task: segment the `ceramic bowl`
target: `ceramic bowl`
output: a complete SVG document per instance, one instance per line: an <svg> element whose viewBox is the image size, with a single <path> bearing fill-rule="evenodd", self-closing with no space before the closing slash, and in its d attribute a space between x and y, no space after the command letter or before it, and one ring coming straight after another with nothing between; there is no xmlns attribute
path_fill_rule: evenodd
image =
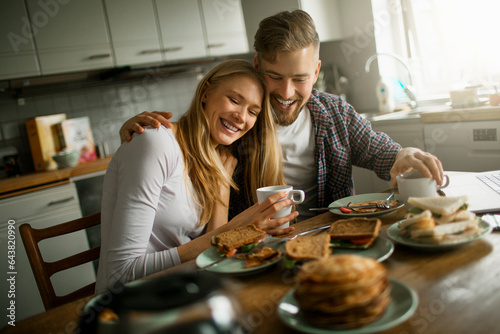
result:
<svg viewBox="0 0 500 334"><path fill-rule="evenodd" d="M73 167L77 165L79 160L80 155L79 151L64 151L56 153L52 156L53 160L57 163L58 167L58 168L62 168Z"/></svg>

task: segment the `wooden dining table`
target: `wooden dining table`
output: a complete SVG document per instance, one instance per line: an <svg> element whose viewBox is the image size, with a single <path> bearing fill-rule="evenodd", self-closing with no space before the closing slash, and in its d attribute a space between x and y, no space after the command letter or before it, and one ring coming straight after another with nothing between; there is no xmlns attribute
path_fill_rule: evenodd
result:
<svg viewBox="0 0 500 334"><path fill-rule="evenodd" d="M425 251L396 243L393 254L381 263L387 268L389 278L396 279L414 290L418 296L418 306L412 316L403 322L381 332L393 334L418 333L489 333L500 333L500 232L493 232L480 239L457 248L437 251ZM277 306L281 299L295 284L293 271L285 269L282 261L264 271L244 276L220 275L236 284L236 298L241 304L244 316L243 326L248 333L297 333L296 329L287 326L278 316ZM86 297L17 322L15 327L11 326L2 329L1 333L78 333L78 323L81 310L92 297ZM327 212L293 225L295 230L292 234L331 223L344 217ZM404 216L405 212L403 208L380 217L383 223L380 236L387 237L387 229ZM186 270L197 270L196 264L194 260L152 275L146 279Z"/></svg>

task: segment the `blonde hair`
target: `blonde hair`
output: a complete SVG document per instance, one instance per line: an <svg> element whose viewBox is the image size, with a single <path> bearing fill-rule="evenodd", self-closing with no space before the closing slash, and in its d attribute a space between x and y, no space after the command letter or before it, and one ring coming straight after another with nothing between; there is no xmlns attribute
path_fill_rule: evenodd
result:
<svg viewBox="0 0 500 334"><path fill-rule="evenodd" d="M236 185L232 180L232 176L227 173L219 157L217 150L213 147L209 125L202 100L203 96L213 90L226 80L238 76L245 76L252 79L261 86L263 90L262 109L257 118L255 125L241 138L229 146L232 151L245 152L245 159L240 159L237 164L243 164L244 178L247 196L256 202L256 189L265 185L284 184L281 149L276 133L274 116L270 105L268 93L263 79L248 61L240 60L228 60L218 65L209 72L199 83L194 97L188 110L180 119L178 123L177 139L183 154L187 173L197 193L196 199L202 209L199 225L205 225L212 215L214 207L217 202L222 203L220 196L220 186L230 186L237 189Z"/></svg>
<svg viewBox="0 0 500 334"><path fill-rule="evenodd" d="M320 40L313 20L305 11L299 10L293 11L283 11L262 20L259 25L259 28L254 37L254 46L258 59L263 59L271 63L275 62L279 53L299 50L314 45L319 60L319 52Z"/></svg>

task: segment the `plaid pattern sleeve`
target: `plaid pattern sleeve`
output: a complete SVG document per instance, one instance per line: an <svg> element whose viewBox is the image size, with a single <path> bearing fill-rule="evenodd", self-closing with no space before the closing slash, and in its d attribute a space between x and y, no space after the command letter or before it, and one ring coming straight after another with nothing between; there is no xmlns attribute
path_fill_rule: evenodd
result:
<svg viewBox="0 0 500 334"><path fill-rule="evenodd" d="M355 194L352 176L352 165L372 169L381 179L390 180L390 170L401 147L384 133L377 133L373 131L369 122L356 113L353 107L338 96L313 90L311 97L307 104L312 116L315 129L316 143L315 156L318 168L318 206L325 206L337 199Z"/></svg>

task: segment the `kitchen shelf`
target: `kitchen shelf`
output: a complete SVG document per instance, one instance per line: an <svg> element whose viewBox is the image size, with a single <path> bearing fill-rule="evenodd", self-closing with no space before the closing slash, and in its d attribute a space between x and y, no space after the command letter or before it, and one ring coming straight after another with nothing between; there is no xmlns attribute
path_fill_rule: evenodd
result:
<svg viewBox="0 0 500 334"><path fill-rule="evenodd" d="M104 157L95 161L89 162L72 167L50 171L40 172L36 172L16 177L4 179L0 180L0 199L34 191L70 182L69 178L96 172L106 170L112 156Z"/></svg>

